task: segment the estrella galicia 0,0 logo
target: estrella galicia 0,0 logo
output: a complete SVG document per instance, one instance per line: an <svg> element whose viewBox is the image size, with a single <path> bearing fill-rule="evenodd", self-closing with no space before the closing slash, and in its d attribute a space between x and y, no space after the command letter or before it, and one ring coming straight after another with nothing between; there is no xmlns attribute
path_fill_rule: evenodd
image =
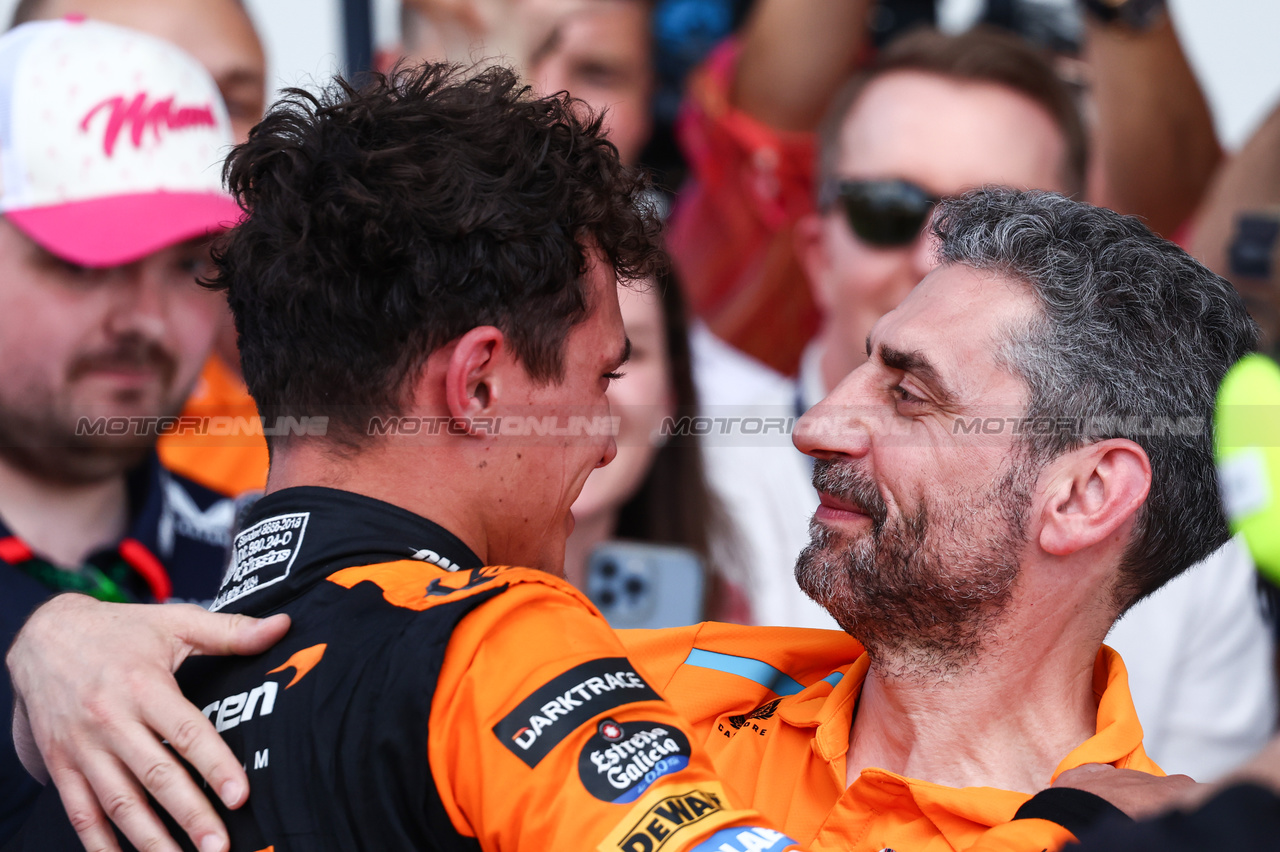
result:
<svg viewBox="0 0 1280 852"><path fill-rule="evenodd" d="M597 734L588 741L580 754L578 768L583 785L597 799L620 804L634 802L659 778L679 771L688 765L691 752L688 738L672 725L648 721L629 721L623 724L606 718L599 723Z"/></svg>

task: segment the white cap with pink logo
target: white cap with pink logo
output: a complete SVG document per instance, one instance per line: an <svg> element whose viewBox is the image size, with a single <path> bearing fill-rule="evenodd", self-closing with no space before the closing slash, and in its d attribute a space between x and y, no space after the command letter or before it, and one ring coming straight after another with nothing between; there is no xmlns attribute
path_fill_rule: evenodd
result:
<svg viewBox="0 0 1280 852"><path fill-rule="evenodd" d="M221 164L234 142L228 116L214 81L198 62L170 43L131 30L82 19L27 23L0 37L0 213L36 243L67 261L96 268L133 262L173 244L226 228L237 222L242 213L221 185Z"/></svg>

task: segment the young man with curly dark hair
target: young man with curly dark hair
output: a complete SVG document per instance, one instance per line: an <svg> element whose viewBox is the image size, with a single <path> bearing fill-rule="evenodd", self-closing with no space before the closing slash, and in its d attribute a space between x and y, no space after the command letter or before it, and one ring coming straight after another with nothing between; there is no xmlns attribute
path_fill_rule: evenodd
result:
<svg viewBox="0 0 1280 852"><path fill-rule="evenodd" d="M340 80L319 97L294 89L234 152L224 176L248 216L215 252L214 286L226 291L237 324L245 378L263 416L307 425L269 438L272 460L267 492L244 520L214 610L263 616L286 612L293 626L281 642L262 656L187 667L183 684L248 769L255 794L245 807L221 814L238 849L554 849L658 842L684 849L747 832L762 849L791 842L730 801L676 714L630 662L622 645L583 596L560 578L573 501L589 473L616 454L606 390L628 356L616 281L650 276L661 264L657 219L641 201L642 181L567 98L533 99L507 69L460 76L445 66L421 66L356 86ZM77 846L73 823L89 848L107 847L111 836L85 820L86 800L69 793L64 817L56 797L28 823L22 838L44 850ZM196 827L191 835L201 848L225 848L226 836ZM128 789L129 781L110 774L89 779L95 789ZM244 794L218 784L223 799L237 805Z"/></svg>

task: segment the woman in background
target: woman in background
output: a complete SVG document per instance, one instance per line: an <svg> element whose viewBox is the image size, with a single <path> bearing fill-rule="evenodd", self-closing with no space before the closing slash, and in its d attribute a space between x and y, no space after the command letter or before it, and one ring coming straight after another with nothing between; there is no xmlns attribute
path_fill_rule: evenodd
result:
<svg viewBox="0 0 1280 852"><path fill-rule="evenodd" d="M615 461L591 474L573 506L575 526L567 544L565 574L574 585L585 590L588 561L594 548L608 540L624 540L686 547L700 557L707 570L706 597L703 610L708 620L750 623L750 606L742 590L747 578L740 574L732 523L705 481L700 445L691 436L668 440L661 429L664 419L698 413L698 402L692 378L688 334L680 288L669 273L646 285L618 287L623 321L632 349L621 379L613 381L608 392L613 416L620 418Z"/></svg>

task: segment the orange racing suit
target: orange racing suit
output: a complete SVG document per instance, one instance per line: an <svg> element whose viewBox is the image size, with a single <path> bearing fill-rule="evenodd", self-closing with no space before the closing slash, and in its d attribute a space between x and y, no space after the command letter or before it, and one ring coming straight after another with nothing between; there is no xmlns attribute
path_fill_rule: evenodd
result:
<svg viewBox="0 0 1280 852"><path fill-rule="evenodd" d="M234 543L235 554L212 608L261 616L283 610L292 616L292 629L280 643L259 657L193 658L178 673L184 691L214 724L248 772L253 795L235 812L219 808L236 850L282 852L434 850L657 852L778 852L794 844L752 812L736 807L678 716L628 660L620 642L589 602L564 581L540 571L486 566L456 537L424 518L374 499L332 489L305 487L277 491L258 501ZM49 851L81 848L48 789L15 848Z"/></svg>

